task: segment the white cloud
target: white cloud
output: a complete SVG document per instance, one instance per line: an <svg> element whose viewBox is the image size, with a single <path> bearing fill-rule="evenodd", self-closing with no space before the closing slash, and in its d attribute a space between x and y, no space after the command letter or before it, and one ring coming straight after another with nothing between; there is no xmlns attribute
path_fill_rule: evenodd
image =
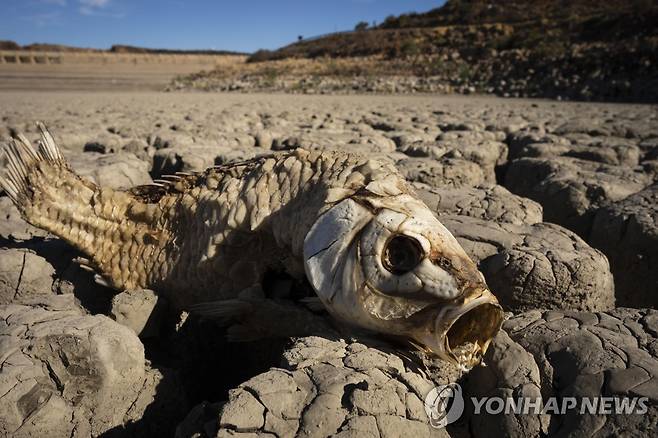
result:
<svg viewBox="0 0 658 438"><path fill-rule="evenodd" d="M50 4L64 7L65 6L67 5L67 0L40 0L40 2L46 4Z"/></svg>
<svg viewBox="0 0 658 438"><path fill-rule="evenodd" d="M79 3L85 6L91 7L95 7L99 8L104 7L108 4L109 4L110 0L79 0Z"/></svg>
<svg viewBox="0 0 658 438"><path fill-rule="evenodd" d="M80 4L79 10L81 14L86 15L95 15L100 9L104 8L110 4L110 0L77 0Z"/></svg>

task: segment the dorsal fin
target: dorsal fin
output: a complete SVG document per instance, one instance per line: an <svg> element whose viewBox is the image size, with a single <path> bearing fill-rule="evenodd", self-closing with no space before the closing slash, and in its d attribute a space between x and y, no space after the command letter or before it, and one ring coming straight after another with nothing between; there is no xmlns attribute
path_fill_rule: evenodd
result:
<svg viewBox="0 0 658 438"><path fill-rule="evenodd" d="M142 185L131 188L126 192L141 202L150 204L159 202L162 197L172 194L184 193L188 190L206 182L207 178L212 175L227 174L235 177L239 177L246 171L260 164L264 160L275 155L271 154L257 157L242 161L229 163L210 167L202 172L177 172L173 175L162 175L151 184Z"/></svg>

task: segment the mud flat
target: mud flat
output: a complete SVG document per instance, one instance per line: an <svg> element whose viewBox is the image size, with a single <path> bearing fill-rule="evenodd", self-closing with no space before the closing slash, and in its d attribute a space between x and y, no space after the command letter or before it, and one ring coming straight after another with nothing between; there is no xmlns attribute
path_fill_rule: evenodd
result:
<svg viewBox="0 0 658 438"><path fill-rule="evenodd" d="M492 436L612 435L622 430L641 436L655 436L658 419L658 268L658 108L654 106L574 103L471 97L402 96L315 96L115 92L5 92L0 92L0 143L18 130L37 140L36 119L47 123L76 172L103 185L124 188L146 183L164 174L202 170L213 165L296 148L345 150L393 162L475 261L510 316L484 359L487 365L467 373L379 338L335 327L325 313L295 300L303 286L279 275L268 276L259 287L287 301L310 324L303 330L256 305L256 316L225 325L191 315L175 315L154 291L112 291L94 282L93 275L73 263L78 254L65 243L22 221L6 196L0 193L0 358L0 436L96 436L103 433L149 436L203 437L248 434L252 436ZM422 402L435 385L458 381L465 397L645 397L645 414L555 412L508 415L475 415L468 406L461 418L446 429L432 429ZM270 326L271 338L233 344L226 339L249 330L252 323Z"/></svg>

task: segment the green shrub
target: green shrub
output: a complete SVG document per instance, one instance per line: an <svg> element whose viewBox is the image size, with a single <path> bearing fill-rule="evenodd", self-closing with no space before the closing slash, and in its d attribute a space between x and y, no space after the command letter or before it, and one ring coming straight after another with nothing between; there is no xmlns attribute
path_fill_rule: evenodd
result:
<svg viewBox="0 0 658 438"><path fill-rule="evenodd" d="M406 57L410 57L416 55L421 51L416 41L412 39L406 39L402 44L400 48L401 54Z"/></svg>

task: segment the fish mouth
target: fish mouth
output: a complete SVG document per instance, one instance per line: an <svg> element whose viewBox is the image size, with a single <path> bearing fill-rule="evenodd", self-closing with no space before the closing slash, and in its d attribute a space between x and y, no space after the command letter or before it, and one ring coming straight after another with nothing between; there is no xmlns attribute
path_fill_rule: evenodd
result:
<svg viewBox="0 0 658 438"><path fill-rule="evenodd" d="M468 371L480 363L493 338L501 327L503 320L503 311L496 298L488 289L479 289L468 294L464 301L443 306L437 315L431 320L430 325L427 329L422 331L416 339L424 345L426 349L445 360L453 363L463 370Z"/></svg>
<svg viewBox="0 0 658 438"><path fill-rule="evenodd" d="M464 311L455 318L446 333L445 338L445 352L459 367L465 370L469 370L480 363L491 341L502 325L503 317L502 309L498 303L485 302L474 306Z"/></svg>

